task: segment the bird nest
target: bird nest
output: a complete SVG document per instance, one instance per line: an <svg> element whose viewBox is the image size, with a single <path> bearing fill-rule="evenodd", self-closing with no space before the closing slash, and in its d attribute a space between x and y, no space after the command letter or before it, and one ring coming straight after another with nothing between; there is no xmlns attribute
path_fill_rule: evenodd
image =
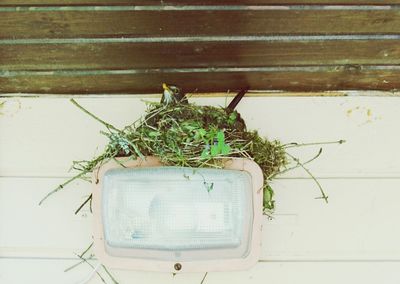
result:
<svg viewBox="0 0 400 284"><path fill-rule="evenodd" d="M286 147L298 145L294 143L285 146L276 140L269 140L259 135L257 131L247 129L244 121L234 108L245 92L240 92L228 107L199 106L194 104L188 103L186 97L175 100L164 96L169 94L165 92L161 103L147 102L147 111L139 120L121 129L114 126L102 120L78 104L75 100L71 99L72 103L104 125L107 130L100 133L108 137L109 141L103 153L91 160L74 161L72 167L78 174L60 185L43 198L42 202L52 194L62 189L75 179L88 179L87 175L106 162L113 159L118 162L117 157L126 157L130 159L145 158L145 156L157 156L166 166L177 166L197 168L206 167L221 168L227 159L241 157L252 159L261 167L264 177L264 200L263 205L265 213L271 213L274 208L273 190L270 185L271 180L278 175L293 168L302 167L307 171L316 182L321 191L323 199L328 199L318 182L300 161L286 152ZM91 200L91 195L79 208L76 213ZM312 160L321 154L321 150ZM294 164L289 167L289 161Z"/></svg>

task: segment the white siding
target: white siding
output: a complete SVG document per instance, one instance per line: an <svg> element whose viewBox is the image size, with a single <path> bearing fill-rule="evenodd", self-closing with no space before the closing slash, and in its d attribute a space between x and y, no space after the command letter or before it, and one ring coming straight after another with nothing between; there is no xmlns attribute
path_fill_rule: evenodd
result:
<svg viewBox="0 0 400 284"><path fill-rule="evenodd" d="M346 139L346 144L325 146L322 156L309 167L319 179L329 197L329 205L315 199L320 193L313 182L303 171L294 171L274 182L277 208L273 221L265 216L262 261L250 271L230 273L210 273L204 283L346 283L351 281L361 283L398 283L400 279L400 221L399 217L400 181L400 137L398 133L400 117L400 98L392 97L351 96L347 97L248 97L238 106L250 129L257 129L266 136L279 139L283 142L313 142ZM73 213L90 191L90 183L75 182L63 191L53 196L41 207L36 204L49 191L73 173L68 172L72 160L90 158L101 151L106 141L99 133L102 126L72 105L67 98L4 98L5 103L0 116L0 283L76 283L87 276L91 269L86 263L67 273L62 271L77 260L73 253L80 253L91 241L91 215L84 209L77 217ZM141 99L130 97L79 98L80 103L115 126L123 126L135 120L142 114L145 107ZM114 275L122 283L200 283L203 274L186 274L173 277L169 274L122 271L114 271ZM303 158L311 157L319 150L319 146L292 150L293 153ZM195 98L191 100L202 104L225 105L225 98ZM100 278L94 277L92 283L101 283Z"/></svg>

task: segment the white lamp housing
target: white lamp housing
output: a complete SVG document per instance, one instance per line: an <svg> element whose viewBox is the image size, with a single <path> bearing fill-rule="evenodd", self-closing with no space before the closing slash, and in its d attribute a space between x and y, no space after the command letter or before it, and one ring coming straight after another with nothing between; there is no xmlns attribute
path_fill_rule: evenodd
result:
<svg viewBox="0 0 400 284"><path fill-rule="evenodd" d="M94 240L96 255L102 263L113 268L172 272L221 271L247 269L258 261L261 244L262 191L263 177L261 170L255 162L247 159L229 159L225 164L224 169L171 167L162 166L157 158L148 157L144 160L110 161L94 173L93 209L95 223Z"/></svg>

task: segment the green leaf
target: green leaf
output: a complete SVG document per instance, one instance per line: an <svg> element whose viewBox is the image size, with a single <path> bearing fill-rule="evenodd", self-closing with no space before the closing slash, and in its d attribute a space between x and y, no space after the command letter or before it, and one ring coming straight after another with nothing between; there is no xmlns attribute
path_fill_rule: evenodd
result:
<svg viewBox="0 0 400 284"><path fill-rule="evenodd" d="M266 189L264 192L264 199L263 197L264 201L264 204L269 204L272 198L272 196L269 190Z"/></svg>
<svg viewBox="0 0 400 284"><path fill-rule="evenodd" d="M273 190L268 184L264 189L263 206L268 209L273 210L274 208L274 201L272 200L273 198Z"/></svg>
<svg viewBox="0 0 400 284"><path fill-rule="evenodd" d="M204 149L201 154L201 159L205 159L209 158L209 151L206 149Z"/></svg>
<svg viewBox="0 0 400 284"><path fill-rule="evenodd" d="M157 131L151 131L147 134L151 137L156 137L161 135L161 133Z"/></svg>
<svg viewBox="0 0 400 284"><path fill-rule="evenodd" d="M230 153L231 149L231 147L229 145L225 144L222 146L221 153L223 155L228 155Z"/></svg>
<svg viewBox="0 0 400 284"><path fill-rule="evenodd" d="M222 131L218 131L217 136L217 140L219 149L222 149L222 147L225 143L225 139L224 132Z"/></svg>
<svg viewBox="0 0 400 284"><path fill-rule="evenodd" d="M196 124L187 122L186 123L182 123L181 126L185 129L191 131L192 131L198 128L198 126Z"/></svg>
<svg viewBox="0 0 400 284"><path fill-rule="evenodd" d="M207 141L210 141L208 142L212 143L217 134L217 130L214 128L210 128L207 133L205 137Z"/></svg>
<svg viewBox="0 0 400 284"><path fill-rule="evenodd" d="M211 145L210 153L211 151L211 156L213 157L217 156L220 152L218 147L217 145L213 145L212 147Z"/></svg>
<svg viewBox="0 0 400 284"><path fill-rule="evenodd" d="M204 139L204 137L207 133L205 129L201 128L199 129L197 129L195 133L194 139L197 140Z"/></svg>
<svg viewBox="0 0 400 284"><path fill-rule="evenodd" d="M236 121L237 117L237 113L236 112L232 112L229 116L228 121L228 123L232 125Z"/></svg>
<svg viewBox="0 0 400 284"><path fill-rule="evenodd" d="M206 135L207 131L205 129L201 128L199 129L197 130L199 131L197 131L200 136L203 137Z"/></svg>
<svg viewBox="0 0 400 284"><path fill-rule="evenodd" d="M136 145L128 140L126 140L127 143L131 146L132 146L136 154L143 160L145 160L145 157L144 156Z"/></svg>

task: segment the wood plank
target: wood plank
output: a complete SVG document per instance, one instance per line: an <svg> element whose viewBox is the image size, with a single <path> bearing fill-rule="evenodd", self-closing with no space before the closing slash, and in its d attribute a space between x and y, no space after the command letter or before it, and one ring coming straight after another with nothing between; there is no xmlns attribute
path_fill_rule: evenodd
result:
<svg viewBox="0 0 400 284"><path fill-rule="evenodd" d="M346 140L346 144L323 146L324 150L321 156L308 166L315 176L322 178L363 178L379 177L392 178L400 177L400 151L394 151L400 144L400 135L392 135L400 120L400 102L398 97L373 97L370 92L365 93L369 97L363 97L361 92L350 92L348 97L312 97L313 93L306 97L272 97L245 97L237 107L250 129L258 130L261 135L287 143L296 142L301 143ZM99 133L103 126L75 107L68 98L46 97L44 98L7 98L1 111L0 120L0 176L52 177L66 177L74 175L69 170L73 160L90 159L101 153L108 140ZM142 97L134 96L110 96L77 98L79 103L106 121L120 128L130 124L142 116L146 106ZM202 105L224 106L232 98L218 97L204 97L190 98L191 102ZM304 160L308 160L318 152L320 145L290 150L292 154ZM289 173L284 177L299 178L310 177L300 169ZM153 98L146 97L145 100L159 101L160 97Z"/></svg>
<svg viewBox="0 0 400 284"><path fill-rule="evenodd" d="M48 70L71 69L112 69L202 67L244 67L281 66L362 64L400 64L400 39L396 40L354 40L282 41L188 42L181 43L173 42L139 43L132 42L100 43L16 44L10 44L0 45L0 67L4 70Z"/></svg>
<svg viewBox="0 0 400 284"><path fill-rule="evenodd" d="M0 93L75 94L90 94L153 93L159 91L160 86L164 82L180 86L187 92L214 92L240 89L249 85L251 89L262 90L309 91L346 90L385 90L392 91L400 88L400 83L398 79L400 73L400 69L395 66L373 66L345 65L343 66L297 67L245 68L221 68L215 69L211 68L191 69L160 69L108 70L61 71L13 72L4 71L0 76Z"/></svg>
<svg viewBox="0 0 400 284"><path fill-rule="evenodd" d="M263 223L263 243L261 259L267 261L340 261L363 260L400 261L400 249L398 242L400 235L398 224L398 206L400 179L324 179L320 181L330 199L329 205L315 198L319 196L319 191L311 179L287 179L274 181L272 185L275 190L277 206L273 221L264 216ZM64 180L59 178L0 178L0 256L24 258L34 257L49 258L75 258L73 252L83 251L91 241L92 217L87 207L77 217L73 213L91 190L91 185L86 182L76 182L50 198L41 208L36 203L50 190Z"/></svg>
<svg viewBox="0 0 400 284"><path fill-rule="evenodd" d="M253 268L247 271L229 272L219 272L209 273L203 283L208 284L240 284L245 283L264 284L267 280L277 284L310 283L321 283L330 284L345 283L350 279L355 279L364 284L371 284L383 282L389 284L397 284L400 274L397 263L373 262L328 263L326 262L286 262L282 263L259 263ZM11 284L32 283L51 284L55 283L62 284L80 283L89 276L92 270L88 264L81 265L67 273L63 273L64 269L76 263L75 260L16 259L0 259L0 279L4 283ZM158 283L173 284L200 283L205 273L189 273L173 276L168 273L146 272L122 270L111 270L118 283L146 283L153 284ZM98 276L94 276L88 284L104 284ZM101 274L107 279L108 283L112 283L106 276L104 272L100 270ZM96 261L90 263L97 265ZM21 271L25 273L17 273Z"/></svg>
<svg viewBox="0 0 400 284"><path fill-rule="evenodd" d="M211 0L162 0L161 5L300 5L313 5L317 4L334 5L384 5L399 4L400 0L386 0L382 1L372 0L300 0L241 0L238 4L238 0L221 0L217 1ZM45 5L123 5L160 5L159 0L78 0L80 1L74 0L1 0L0 6L10 6L15 5L22 6Z"/></svg>
<svg viewBox="0 0 400 284"><path fill-rule="evenodd" d="M80 11L6 11L0 12L0 25L2 29L0 38L4 39L27 38L68 38L85 37L89 38L102 37L142 37L191 36L238 36L280 34L398 34L400 30L400 13L399 9L381 10L306 10L302 9L278 10L239 10L231 11L215 10L203 11L199 10L177 11L170 10L164 11L143 11L121 10L111 11L105 10L97 11L89 10Z"/></svg>

